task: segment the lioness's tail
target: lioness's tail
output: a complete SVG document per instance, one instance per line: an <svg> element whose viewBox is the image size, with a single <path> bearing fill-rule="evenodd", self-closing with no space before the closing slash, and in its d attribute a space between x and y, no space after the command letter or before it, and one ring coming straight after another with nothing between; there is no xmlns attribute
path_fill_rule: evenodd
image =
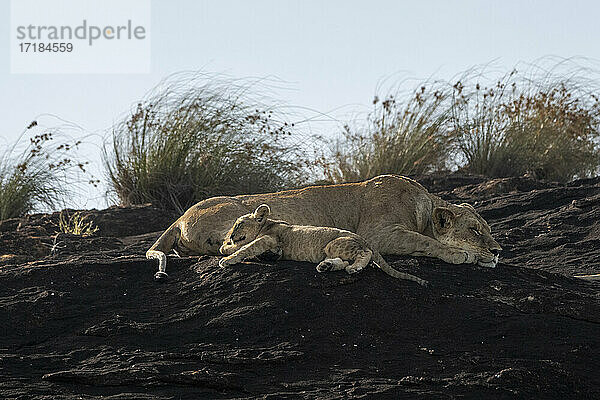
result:
<svg viewBox="0 0 600 400"><path fill-rule="evenodd" d="M372 261L382 270L387 274L395 278L400 279L413 281L418 283L423 286L428 286L429 282L411 274L398 271L390 266L383 258L378 251L372 249Z"/></svg>
<svg viewBox="0 0 600 400"><path fill-rule="evenodd" d="M159 259L159 268L155 275L156 280L167 277L166 268L167 259L166 254L171 251L176 240L180 239L181 232L177 220L162 234L146 253L146 257L149 259Z"/></svg>

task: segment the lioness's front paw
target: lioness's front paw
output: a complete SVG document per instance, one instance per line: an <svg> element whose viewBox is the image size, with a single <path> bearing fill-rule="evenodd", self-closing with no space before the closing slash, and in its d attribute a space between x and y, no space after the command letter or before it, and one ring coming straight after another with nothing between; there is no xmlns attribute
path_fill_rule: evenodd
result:
<svg viewBox="0 0 600 400"><path fill-rule="evenodd" d="M490 268L495 268L498 262L498 260L499 258L497 254L492 260L488 261L480 260L482 259L477 260L477 264L483 267Z"/></svg>
<svg viewBox="0 0 600 400"><path fill-rule="evenodd" d="M447 258L443 261L454 264L458 264L473 263L475 260L474 256L465 251L461 249L457 249L451 251L447 256Z"/></svg>

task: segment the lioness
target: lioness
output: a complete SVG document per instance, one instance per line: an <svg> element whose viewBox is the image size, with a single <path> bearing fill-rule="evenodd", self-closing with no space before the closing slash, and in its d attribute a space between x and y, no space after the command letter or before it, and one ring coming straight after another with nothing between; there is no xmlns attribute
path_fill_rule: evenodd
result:
<svg viewBox="0 0 600 400"><path fill-rule="evenodd" d="M452 264L475 263L487 267L494 267L498 260L498 254L501 248L491 235L489 226L469 204L453 205L430 193L416 181L402 176L382 175L363 182L334 185L316 186L273 193L227 197L215 197L204 200L191 207L165 231L146 253L147 258L159 259L159 271L154 275L158 279L166 277L166 254L175 248L182 254L195 255L218 255L221 244L226 234L237 218L252 211L260 204L267 203L273 207L273 218L283 220L293 224L334 227L351 231L363 237L375 250L384 255L410 255L435 257Z"/></svg>
<svg viewBox="0 0 600 400"><path fill-rule="evenodd" d="M353 232L330 227L321 227L298 225L293 225L283 221L278 221L268 218L271 211L269 205L263 204L258 207L255 212L239 217L228 232L220 249L221 254L228 256L219 260L219 265L223 267L239 263L245 259L257 256L269 251L276 253L281 252L281 260L305 261L319 263L316 268L318 272L322 272L345 269L350 274L358 272L368 265L371 260L380 268L390 276L400 279L410 280L426 286L426 281L411 274L400 272L390 267L376 250L370 248L363 238Z"/></svg>

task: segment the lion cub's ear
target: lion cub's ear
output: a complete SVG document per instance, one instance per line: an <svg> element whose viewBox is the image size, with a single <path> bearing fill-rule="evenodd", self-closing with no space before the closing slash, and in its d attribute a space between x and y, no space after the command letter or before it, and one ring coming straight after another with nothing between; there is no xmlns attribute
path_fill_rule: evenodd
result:
<svg viewBox="0 0 600 400"><path fill-rule="evenodd" d="M254 213L254 217L258 223L263 223L269 215L271 210L269 206L265 204L261 204L263 205L258 206Z"/></svg>
<svg viewBox="0 0 600 400"><path fill-rule="evenodd" d="M433 223L436 230L441 233L444 233L451 228L454 222L455 216L453 212L449 208L443 207L437 207L433 210L432 217Z"/></svg>

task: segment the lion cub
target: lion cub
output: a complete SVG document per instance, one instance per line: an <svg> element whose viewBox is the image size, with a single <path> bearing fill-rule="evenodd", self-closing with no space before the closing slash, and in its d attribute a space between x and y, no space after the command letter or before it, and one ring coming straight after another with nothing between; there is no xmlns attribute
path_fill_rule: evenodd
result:
<svg viewBox="0 0 600 400"><path fill-rule="evenodd" d="M233 226L227 233L219 252L226 256L220 260L219 265L223 267L241 262L245 259L263 254L268 251L281 254L281 258L285 260L317 262L317 272L331 271L344 269L350 274L360 271L372 261L385 272L391 276L400 279L410 280L425 286L427 281L407 273L400 272L390 267L376 250L371 249L365 240L360 236L349 231L328 227L321 227L292 225L284 221L269 220L270 209L268 205L264 204L258 207L254 213L244 215L237 219Z"/></svg>

